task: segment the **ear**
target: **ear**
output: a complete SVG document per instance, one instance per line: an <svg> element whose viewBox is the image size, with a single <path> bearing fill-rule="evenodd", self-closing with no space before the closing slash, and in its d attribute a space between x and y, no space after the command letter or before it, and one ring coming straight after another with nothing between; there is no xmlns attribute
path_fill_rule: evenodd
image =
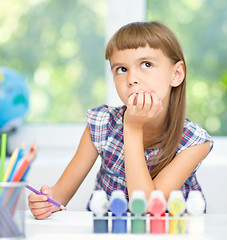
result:
<svg viewBox="0 0 227 240"><path fill-rule="evenodd" d="M183 61L178 61L174 66L173 76L171 81L171 85L172 87L176 87L180 85L183 81L185 77L185 66Z"/></svg>

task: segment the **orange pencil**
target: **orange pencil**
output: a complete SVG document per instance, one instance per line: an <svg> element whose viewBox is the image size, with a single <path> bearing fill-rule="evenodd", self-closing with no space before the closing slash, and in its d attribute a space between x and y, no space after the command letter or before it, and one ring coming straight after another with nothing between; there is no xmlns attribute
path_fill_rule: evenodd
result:
<svg viewBox="0 0 227 240"><path fill-rule="evenodd" d="M35 148L35 143L34 141L30 149L30 153L34 152Z"/></svg>
<svg viewBox="0 0 227 240"><path fill-rule="evenodd" d="M12 182L16 182L21 180L26 171L30 164L30 163L35 156L34 152L30 152L29 154L20 167L16 173L12 180Z"/></svg>

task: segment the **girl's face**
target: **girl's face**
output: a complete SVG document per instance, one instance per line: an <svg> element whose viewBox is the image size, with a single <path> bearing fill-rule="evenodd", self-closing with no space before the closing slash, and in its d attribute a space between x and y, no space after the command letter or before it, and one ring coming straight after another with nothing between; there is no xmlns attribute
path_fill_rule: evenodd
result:
<svg viewBox="0 0 227 240"><path fill-rule="evenodd" d="M168 104L169 100L170 93L172 86L174 86L173 82L176 75L176 69L175 64L171 63L170 59L163 54L162 50L150 48L148 44L144 47L140 47L136 49L115 50L112 55L110 59L110 63L117 91L120 98L126 106L129 97L131 94L141 92L155 92L164 105Z"/></svg>

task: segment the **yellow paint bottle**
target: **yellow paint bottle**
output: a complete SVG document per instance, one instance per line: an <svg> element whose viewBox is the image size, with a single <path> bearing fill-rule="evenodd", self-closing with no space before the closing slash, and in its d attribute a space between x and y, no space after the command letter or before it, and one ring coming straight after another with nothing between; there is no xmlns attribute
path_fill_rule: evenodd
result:
<svg viewBox="0 0 227 240"><path fill-rule="evenodd" d="M176 190L171 192L167 203L167 207L169 214L169 233L176 234L186 233L185 232L185 221L182 217L184 216L185 208L185 201L182 192L178 190Z"/></svg>

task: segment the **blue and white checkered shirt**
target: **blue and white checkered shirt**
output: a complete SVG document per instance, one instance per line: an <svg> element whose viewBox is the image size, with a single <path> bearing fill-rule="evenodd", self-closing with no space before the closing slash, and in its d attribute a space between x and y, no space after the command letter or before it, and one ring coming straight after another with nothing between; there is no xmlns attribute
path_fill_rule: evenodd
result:
<svg viewBox="0 0 227 240"><path fill-rule="evenodd" d="M123 191L129 200L126 184L124 162L124 149L123 128L122 117L126 106L118 107L110 107L106 105L103 105L87 111L87 120L91 138L102 160L100 169L97 174L94 190L104 190L107 194L108 199L109 199L113 190L119 189ZM187 119L185 119L183 134L176 153L177 154L186 148L206 142L210 142L210 150L213 148L213 140L205 130L199 125L194 123ZM202 190L197 180L195 173L199 166L197 166L186 181L181 188L186 201L190 190L198 190L202 192ZM150 170L154 159L158 152L158 148L156 148L145 151L145 156L148 168ZM87 209L89 209L90 202L89 200Z"/></svg>

